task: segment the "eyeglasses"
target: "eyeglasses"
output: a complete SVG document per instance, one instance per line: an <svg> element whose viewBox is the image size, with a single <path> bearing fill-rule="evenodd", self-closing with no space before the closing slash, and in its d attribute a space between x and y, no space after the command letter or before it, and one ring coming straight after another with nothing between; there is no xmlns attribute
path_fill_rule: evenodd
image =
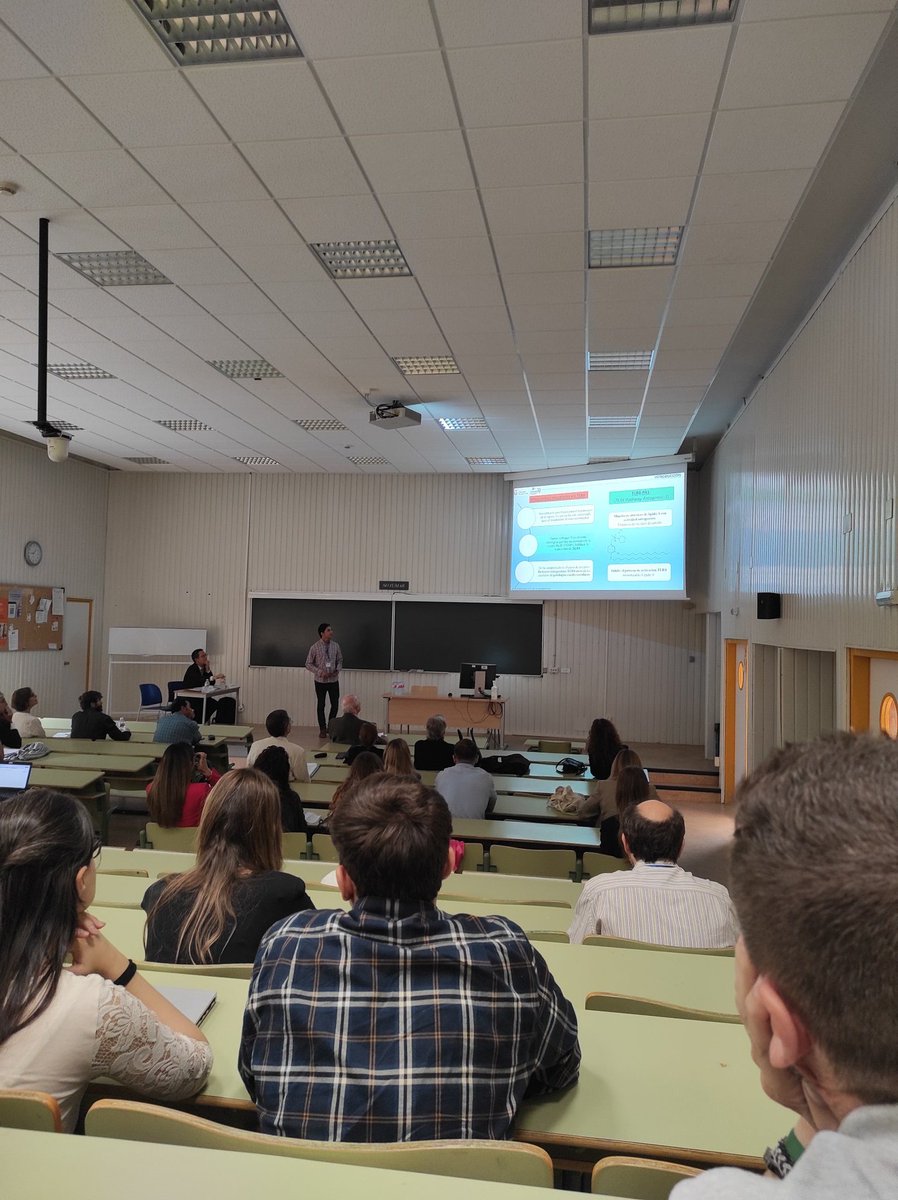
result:
<svg viewBox="0 0 898 1200"><path fill-rule="evenodd" d="M103 845L102 838L97 834L93 839L90 860L93 860L99 858Z"/></svg>

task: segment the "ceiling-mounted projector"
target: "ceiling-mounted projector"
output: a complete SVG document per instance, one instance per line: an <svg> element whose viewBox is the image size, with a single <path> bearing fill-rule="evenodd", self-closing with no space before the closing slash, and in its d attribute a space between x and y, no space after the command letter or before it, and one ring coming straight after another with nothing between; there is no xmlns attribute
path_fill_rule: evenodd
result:
<svg viewBox="0 0 898 1200"><path fill-rule="evenodd" d="M369 413L369 423L385 430L414 428L421 425L421 414L406 407L399 401L378 404L374 410Z"/></svg>

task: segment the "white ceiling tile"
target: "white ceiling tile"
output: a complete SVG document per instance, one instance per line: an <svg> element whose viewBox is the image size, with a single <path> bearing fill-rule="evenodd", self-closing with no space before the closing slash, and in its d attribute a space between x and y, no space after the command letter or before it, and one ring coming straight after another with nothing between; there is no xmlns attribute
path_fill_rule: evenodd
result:
<svg viewBox="0 0 898 1200"><path fill-rule="evenodd" d="M671 225L682 225L687 217L696 180L693 176L671 178L590 182L588 190L589 228L593 230L604 229L661 227Z"/></svg>
<svg viewBox="0 0 898 1200"><path fill-rule="evenodd" d="M588 338L589 352L650 351L654 346L659 334L659 321L646 321L625 326L616 326L603 322L591 320Z"/></svg>
<svg viewBox="0 0 898 1200"><path fill-rule="evenodd" d="M424 308L406 309L367 310L364 321L373 335L380 339L397 335L406 336L411 344L418 337L431 339L438 337L442 340L440 330L430 310Z"/></svg>
<svg viewBox="0 0 898 1200"><path fill-rule="evenodd" d="M413 192L398 194L380 193L379 199L400 241L408 237L469 237L485 235L486 229L476 191L472 189L464 191L427 192Z"/></svg>
<svg viewBox="0 0 898 1200"><path fill-rule="evenodd" d="M743 296L719 297L703 299L682 297L678 290L668 312L664 328L669 330L681 326L727 323L733 326L740 320L746 308L747 298Z"/></svg>
<svg viewBox="0 0 898 1200"><path fill-rule="evenodd" d="M174 64L146 24L130 5L122 5L113 0L86 0L74 6L69 0L42 0L36 4L23 3L19 0L1 0L0 16L25 43L35 48L41 58L55 73L101 73L109 70L110 63L126 63L134 71L163 69L170 64L174 74Z"/></svg>
<svg viewBox="0 0 898 1200"><path fill-rule="evenodd" d="M725 324L719 323L690 326L686 325L665 327L662 344L665 349L702 349L717 350L721 355L731 339L738 322L730 322Z"/></svg>
<svg viewBox="0 0 898 1200"><path fill-rule="evenodd" d="M337 284L322 274L321 282L313 280L287 283L266 283L266 292L285 313L292 315L311 311L317 314L332 312L345 314L350 312L350 305Z"/></svg>
<svg viewBox="0 0 898 1200"><path fill-rule="evenodd" d="M532 393L534 404L538 411L544 411L547 406L554 403L563 404L578 404L581 415L585 413L585 404L586 388L584 383L581 387L560 391L545 391L534 389Z"/></svg>
<svg viewBox="0 0 898 1200"><path fill-rule="evenodd" d="M655 359L655 369L660 370L688 370L711 369L716 368L720 355L718 350L698 349L681 350L677 349L667 349L663 341Z"/></svg>
<svg viewBox="0 0 898 1200"><path fill-rule="evenodd" d="M261 315L247 314L239 314L223 317L225 324L239 337L253 347L268 339L282 339L286 341L299 338L299 333L294 323L287 317L279 313L266 313Z"/></svg>
<svg viewBox="0 0 898 1200"><path fill-rule="evenodd" d="M581 122L568 122L561 124L499 127L469 130L468 138L479 185L482 189L495 188L554 185L583 181L583 132Z"/></svg>
<svg viewBox="0 0 898 1200"><path fill-rule="evenodd" d="M463 120L467 128L575 121L583 118L582 45L580 38L561 41L550 41L452 49L449 53L449 65Z"/></svg>
<svg viewBox="0 0 898 1200"><path fill-rule="evenodd" d="M403 240L402 247L406 258L414 274L420 277L425 286L429 277L443 278L460 275L475 275L488 272L495 266L489 240L485 237L461 238L444 237L423 239L407 238Z"/></svg>
<svg viewBox="0 0 898 1200"><path fill-rule="evenodd" d="M436 130L458 129L458 120L441 53L434 51L426 53L393 54L351 58L332 59L320 62L317 67L318 74L345 132L351 135L376 133L381 134Z"/></svg>
<svg viewBox="0 0 898 1200"><path fill-rule="evenodd" d="M582 183L547 186L488 189L482 193L491 232L495 236L584 230L584 208Z"/></svg>
<svg viewBox="0 0 898 1200"><path fill-rule="evenodd" d="M584 386L584 372L582 368L578 370L541 370L536 366L527 369L527 377L529 385L534 392L567 392ZM565 363L570 368L570 359L566 358Z"/></svg>
<svg viewBox="0 0 898 1200"><path fill-rule="evenodd" d="M388 239L393 235L373 197L369 194L341 196L285 199L281 205L307 242L320 242L350 240Z"/></svg>
<svg viewBox="0 0 898 1200"><path fill-rule="evenodd" d="M841 115L843 106L839 103L822 103L818 104L745 109L720 112L717 116L704 168L705 173L710 174L805 168L815 167Z"/></svg>
<svg viewBox="0 0 898 1200"><path fill-rule="evenodd" d="M588 76L589 116L596 119L712 111L730 36L730 26L724 23L695 28L648 30L635 35L631 32L589 37L588 42Z"/></svg>
<svg viewBox="0 0 898 1200"><path fill-rule="evenodd" d="M370 190L343 138L315 138L289 141L258 141L241 143L240 149L276 198L369 194Z"/></svg>
<svg viewBox="0 0 898 1200"><path fill-rule="evenodd" d="M583 15L580 0L556 0L548 7L543 0L491 0L487 5L481 0L436 0L436 10L444 43L449 47L464 46L497 45L510 42L543 42L555 39L578 38L582 32Z"/></svg>
<svg viewBox="0 0 898 1200"><path fill-rule="evenodd" d="M218 248L200 248L195 249L157 250L153 252L151 260L154 266L175 283L180 285L227 284L246 284L245 274Z"/></svg>
<svg viewBox="0 0 898 1200"><path fill-rule="evenodd" d="M359 311L386 309L412 309L424 307L424 301L417 283L413 278L399 277L388 279L368 279L347 281L338 285L354 308Z"/></svg>
<svg viewBox="0 0 898 1200"><path fill-rule="evenodd" d="M894 0L742 0L740 16L743 23L762 20L778 20L782 19L877 11L891 11L894 5Z"/></svg>
<svg viewBox="0 0 898 1200"><path fill-rule="evenodd" d="M473 181L461 133L456 131L446 131L354 137L352 143L375 190L388 192L462 190L472 188Z"/></svg>
<svg viewBox="0 0 898 1200"><path fill-rule="evenodd" d="M517 330L522 333L531 330L548 331L583 330L585 321L585 305L581 303L550 305L537 304L533 305L516 303L511 309L512 319Z"/></svg>
<svg viewBox="0 0 898 1200"><path fill-rule="evenodd" d="M112 229L125 243L138 250L173 249L205 247L211 245L211 241L198 224L179 207L172 204L159 204L147 206L133 205L122 207L103 207L94 209L97 218Z"/></svg>
<svg viewBox="0 0 898 1200"><path fill-rule="evenodd" d="M57 214L50 213L49 241L51 254L67 251L110 249L124 249L124 243L84 209L67 209ZM37 223L29 216L14 214L8 219L28 233L37 233Z"/></svg>
<svg viewBox="0 0 898 1200"><path fill-rule="evenodd" d="M65 194L23 158L10 154L0 154L0 176L5 181L14 181L19 189L14 196L3 197L2 212L5 217L17 212L34 213L48 215L59 212L74 204Z"/></svg>
<svg viewBox="0 0 898 1200"><path fill-rule="evenodd" d="M318 333L312 340L315 347L322 355L336 365L344 358L357 358L374 356L382 352L382 347L361 324L358 330L350 334L343 333L331 335L326 333Z"/></svg>
<svg viewBox="0 0 898 1200"><path fill-rule="evenodd" d="M266 286L270 283L291 283L306 279L317 282L327 277L319 261L294 234L290 239L262 244L254 242L242 247L230 241L227 246L228 253L241 268L259 284Z"/></svg>
<svg viewBox="0 0 898 1200"><path fill-rule="evenodd" d="M699 367L695 368L660 368L656 366L652 375L652 382L658 386L675 388L686 387L699 387L706 388L713 378L714 368Z"/></svg>
<svg viewBox="0 0 898 1200"><path fill-rule="evenodd" d="M520 272L542 272L577 271L585 268L585 239L582 231L563 233L545 233L495 237L494 242L500 270L504 276Z"/></svg>
<svg viewBox="0 0 898 1200"><path fill-rule="evenodd" d="M3 139L16 151L30 158L36 154L65 153L113 148L115 144L112 138L94 118L77 103L57 80L49 77L0 82L0 107Z"/></svg>
<svg viewBox="0 0 898 1200"><path fill-rule="evenodd" d="M584 330L578 331L538 331L518 332L517 345L527 362L531 355L557 352L584 357L586 341Z"/></svg>
<svg viewBox="0 0 898 1200"><path fill-rule="evenodd" d="M7 81L46 76L49 71L8 31L0 28L0 80Z"/></svg>
<svg viewBox="0 0 898 1200"><path fill-rule="evenodd" d="M498 306L503 304L503 297L497 274L488 274L455 278L442 278L430 279L423 288L424 294L433 308L455 308L459 307L472 308Z"/></svg>
<svg viewBox="0 0 898 1200"><path fill-rule="evenodd" d="M250 282L232 283L226 288L210 284L184 284L184 291L205 309L220 316L226 316L234 314L273 314L276 310L275 304L257 287Z"/></svg>
<svg viewBox="0 0 898 1200"><path fill-rule="evenodd" d="M591 181L646 179L689 176L697 173L709 126L709 113L690 114L611 120L596 120L589 124L589 177Z"/></svg>
<svg viewBox="0 0 898 1200"><path fill-rule="evenodd" d="M692 225L734 221L786 221L791 217L811 176L810 169L706 175L702 177L691 221Z"/></svg>
<svg viewBox="0 0 898 1200"><path fill-rule="evenodd" d="M135 150L134 154L159 183L181 204L212 202L216 203L266 199L265 189L234 148L229 144L202 146L174 146L162 148L144 148Z"/></svg>
<svg viewBox="0 0 898 1200"><path fill-rule="evenodd" d="M504 280L505 291L510 304L557 304L576 303L583 300L585 285L584 280L585 270L556 272L517 273L506 276Z"/></svg>
<svg viewBox="0 0 898 1200"><path fill-rule="evenodd" d="M473 307L445 307L434 309L434 316L446 335L450 337L455 334L474 332L503 332L510 329L508 314L503 305Z"/></svg>
<svg viewBox="0 0 898 1200"><path fill-rule="evenodd" d="M72 75L63 81L120 142L127 147L141 147L214 143L228 140L220 127L196 98L182 74L176 71L163 70L151 72L130 72L118 74Z"/></svg>
<svg viewBox="0 0 898 1200"><path fill-rule="evenodd" d="M590 397L598 397L605 396L610 403L611 396L619 393L636 392L641 395L644 390L648 377L648 371L626 370L594 372L588 372Z"/></svg>
<svg viewBox="0 0 898 1200"><path fill-rule="evenodd" d="M668 406L683 411L696 406L703 397L705 389L700 387L694 388L662 388L654 386L654 378L646 396L646 402L658 408Z"/></svg>
<svg viewBox="0 0 898 1200"><path fill-rule="evenodd" d="M89 207L106 204L121 206L162 204L168 200L166 194L143 168L121 148L73 153L34 154L31 160L56 183L82 204Z"/></svg>
<svg viewBox="0 0 898 1200"><path fill-rule="evenodd" d="M888 18L885 12L746 24L739 28L721 100L722 109L737 109L758 106L798 104L847 99L851 94L878 41Z"/></svg>
<svg viewBox="0 0 898 1200"><path fill-rule="evenodd" d="M366 0L362 6L355 0L280 0L282 9L305 55L314 60L327 58L433 49L437 48L437 35L428 8L417 0Z"/></svg>
<svg viewBox="0 0 898 1200"><path fill-rule="evenodd" d="M25 254L31 256L35 255L37 249L36 236L30 236L11 223L0 221L0 255L6 256L11 255Z"/></svg>
<svg viewBox="0 0 898 1200"><path fill-rule="evenodd" d="M743 222L696 226L689 230L679 257L681 266L702 265L725 265L743 262L764 262L770 259L785 229L785 222Z"/></svg>
<svg viewBox="0 0 898 1200"><path fill-rule="evenodd" d="M313 139L339 136L340 130L306 61L293 59L284 61L229 63L192 67L185 75L234 142L253 141L262 135L267 139Z"/></svg>
<svg viewBox="0 0 898 1200"><path fill-rule="evenodd" d="M288 246L299 239L297 234L276 204L270 200L185 204L186 209L209 235L226 250L232 245L250 245L281 242Z"/></svg>
<svg viewBox="0 0 898 1200"><path fill-rule="evenodd" d="M766 262L757 262L718 266L682 266L678 272L674 300L724 297L748 297L752 295L766 268Z"/></svg>
<svg viewBox="0 0 898 1200"><path fill-rule="evenodd" d="M452 336L450 346L458 362L465 362L472 358L477 359L485 356L513 354L516 348L509 329L503 331L459 333Z"/></svg>
<svg viewBox="0 0 898 1200"><path fill-rule="evenodd" d="M592 269L588 273L588 283L590 302L615 302L652 300L665 298L671 285L674 267L644 267L635 269L619 268Z"/></svg>

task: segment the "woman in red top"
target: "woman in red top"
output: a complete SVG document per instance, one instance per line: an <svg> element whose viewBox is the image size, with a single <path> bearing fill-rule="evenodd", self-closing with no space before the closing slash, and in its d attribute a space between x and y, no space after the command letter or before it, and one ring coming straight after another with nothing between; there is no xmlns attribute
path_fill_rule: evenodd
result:
<svg viewBox="0 0 898 1200"><path fill-rule="evenodd" d="M188 743L172 743L165 751L154 778L146 787L151 818L163 827L198 827L203 806L213 784L220 779L219 773L208 767L205 753L195 753Z"/></svg>

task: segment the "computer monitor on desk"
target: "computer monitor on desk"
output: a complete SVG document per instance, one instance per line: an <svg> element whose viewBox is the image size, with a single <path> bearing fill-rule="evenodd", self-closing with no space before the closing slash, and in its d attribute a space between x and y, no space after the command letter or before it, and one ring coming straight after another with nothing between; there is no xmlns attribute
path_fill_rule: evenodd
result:
<svg viewBox="0 0 898 1200"><path fill-rule="evenodd" d="M495 664L476 663L462 663L460 670L459 687L461 691L472 689L478 695L486 693L492 686L496 677L496 669Z"/></svg>

